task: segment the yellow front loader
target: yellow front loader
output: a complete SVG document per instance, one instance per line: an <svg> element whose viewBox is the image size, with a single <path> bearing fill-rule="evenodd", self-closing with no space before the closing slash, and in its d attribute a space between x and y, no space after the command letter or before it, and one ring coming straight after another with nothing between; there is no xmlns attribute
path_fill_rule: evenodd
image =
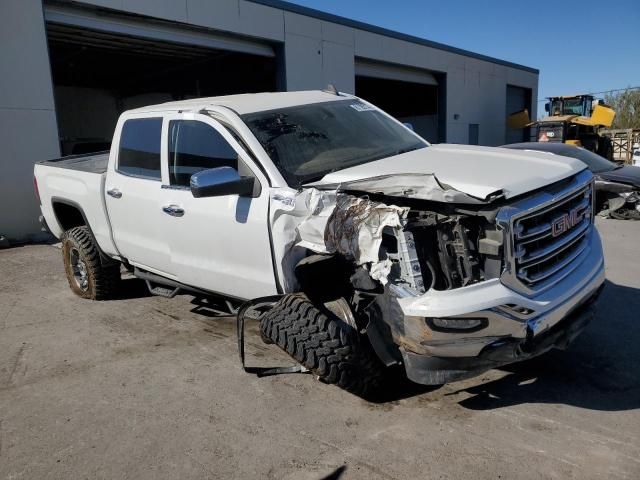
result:
<svg viewBox="0 0 640 480"><path fill-rule="evenodd" d="M508 116L507 127L516 129L525 128L534 128L537 142L560 142L581 146L611 160L613 159L613 147L610 139L599 134L599 129L603 127L609 128L612 124L615 116L615 111L601 100L597 100L591 95L577 95L561 97L549 97L545 107L548 116L536 121L531 121L527 109Z"/></svg>

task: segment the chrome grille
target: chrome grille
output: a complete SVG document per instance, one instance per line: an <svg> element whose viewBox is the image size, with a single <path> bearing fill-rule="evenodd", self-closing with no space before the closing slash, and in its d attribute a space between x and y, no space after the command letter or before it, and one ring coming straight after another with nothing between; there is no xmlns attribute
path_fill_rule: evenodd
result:
<svg viewBox="0 0 640 480"><path fill-rule="evenodd" d="M528 212L513 219L512 229L513 241L513 270L517 278L526 286L533 288L563 271L582 253L587 246L589 233L593 216L593 182L589 181L559 198L550 204Z"/></svg>

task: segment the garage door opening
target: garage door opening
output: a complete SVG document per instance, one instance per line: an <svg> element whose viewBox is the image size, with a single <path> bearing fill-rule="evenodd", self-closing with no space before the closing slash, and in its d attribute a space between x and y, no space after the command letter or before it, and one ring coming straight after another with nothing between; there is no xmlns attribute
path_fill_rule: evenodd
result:
<svg viewBox="0 0 640 480"><path fill-rule="evenodd" d="M531 111L532 93L530 88L526 88L509 85L507 85L506 96L506 110L505 121L512 114L527 109L531 116ZM513 129L508 127L507 124L505 144L527 142L531 140L530 137L531 133L529 128L519 129Z"/></svg>
<svg viewBox="0 0 640 480"><path fill-rule="evenodd" d="M274 57L160 41L60 24L48 23L47 32L62 155L93 152L108 149L118 116L125 110L146 105L191 98L277 90L277 65Z"/></svg>
<svg viewBox="0 0 640 480"><path fill-rule="evenodd" d="M438 108L441 94L438 83L432 74L420 71L407 70L380 64L366 63L359 61L356 65L355 87L356 95L374 104L404 123L410 124L417 133L429 141L434 143L443 141L444 134L440 117L444 112Z"/></svg>

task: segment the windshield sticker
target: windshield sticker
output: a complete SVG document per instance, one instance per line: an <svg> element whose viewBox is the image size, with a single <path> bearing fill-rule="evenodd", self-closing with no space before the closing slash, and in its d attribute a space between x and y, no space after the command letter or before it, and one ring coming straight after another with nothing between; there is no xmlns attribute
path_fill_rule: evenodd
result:
<svg viewBox="0 0 640 480"><path fill-rule="evenodd" d="M358 112L371 111L375 110L375 107L360 103L356 103L358 104L351 104L350 106Z"/></svg>

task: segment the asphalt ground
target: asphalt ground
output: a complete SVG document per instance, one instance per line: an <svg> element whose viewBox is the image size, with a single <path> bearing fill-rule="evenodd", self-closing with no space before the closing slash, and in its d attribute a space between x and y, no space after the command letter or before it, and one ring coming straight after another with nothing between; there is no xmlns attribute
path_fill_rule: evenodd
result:
<svg viewBox="0 0 640 480"><path fill-rule="evenodd" d="M67 286L59 250L52 245L32 245L0 250L0 478L13 479L183 479L192 478L353 479L450 478L575 478L640 479L640 289L640 222L597 220L604 239L608 281L599 303L597 318L567 351L554 351L534 360L492 371L473 379L432 389L403 383L387 392L388 401L372 403L315 380L310 374L293 374L259 378L243 372L238 360L234 319L192 304L189 295L168 299L146 296L143 283L135 279L126 279L123 299L95 303L75 297ZM288 365L292 362L273 345L262 344L254 324L249 326L247 350L249 364L260 366Z"/></svg>

